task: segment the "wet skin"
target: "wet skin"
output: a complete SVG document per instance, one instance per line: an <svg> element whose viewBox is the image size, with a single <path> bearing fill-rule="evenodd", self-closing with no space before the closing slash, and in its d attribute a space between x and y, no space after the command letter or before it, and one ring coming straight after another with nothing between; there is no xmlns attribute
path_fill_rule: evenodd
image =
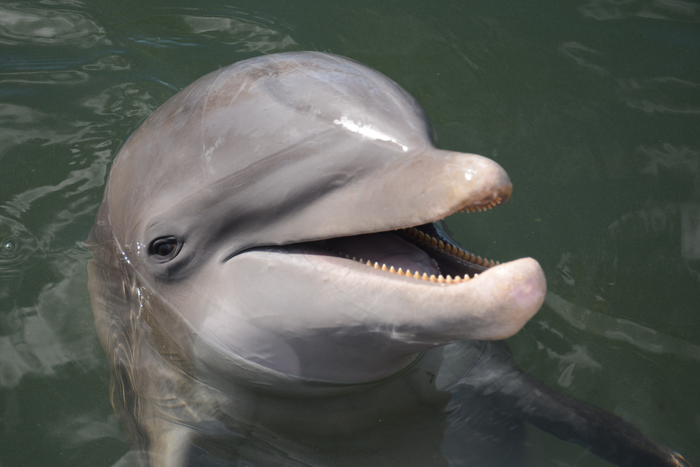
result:
<svg viewBox="0 0 700 467"><path fill-rule="evenodd" d="M168 101L135 132L116 156L90 242L89 286L98 331L112 369L112 401L141 465L384 465L457 465L498 461L523 466L523 419L621 465L688 465L682 458L615 416L549 388L517 368L500 340L515 334L540 308L547 288L543 272L535 259L525 258L497 265L459 248L441 228L440 219L460 210L479 211L505 203L513 192L509 177L498 164L482 156L439 150L432 143L433 130L419 104L398 85L376 71L336 55L302 52L266 56L237 63L201 78Z"/></svg>

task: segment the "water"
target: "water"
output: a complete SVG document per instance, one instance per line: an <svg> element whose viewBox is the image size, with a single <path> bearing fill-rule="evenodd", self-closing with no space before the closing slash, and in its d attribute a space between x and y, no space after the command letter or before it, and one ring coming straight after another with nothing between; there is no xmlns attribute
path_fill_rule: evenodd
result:
<svg viewBox="0 0 700 467"><path fill-rule="evenodd" d="M423 104L436 127L441 147L491 156L508 171L515 185L514 196L505 206L487 213L454 216L446 222L468 249L502 260L531 255L539 260L548 276L549 292L544 308L510 343L519 364L550 384L629 419L653 437L684 454L693 464L700 464L700 182L700 4L677 0L583 0L576 2L357 1L353 2L211 1L191 3L176 1L127 2L47 0L0 3L0 431L0 466L108 466L129 464L127 444L108 401L108 369L94 330L85 283L88 254L80 245L91 227L111 161L126 137L158 106L197 77L232 62L262 54L294 50L321 50L345 55L380 70L403 86ZM544 466L601 466L609 465L579 448L532 431Z"/></svg>

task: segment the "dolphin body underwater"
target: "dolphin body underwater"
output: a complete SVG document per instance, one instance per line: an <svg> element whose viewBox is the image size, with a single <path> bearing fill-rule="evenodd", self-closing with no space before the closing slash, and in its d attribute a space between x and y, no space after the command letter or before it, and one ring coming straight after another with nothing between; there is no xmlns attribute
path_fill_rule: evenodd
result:
<svg viewBox="0 0 700 467"><path fill-rule="evenodd" d="M541 307L547 287L542 269L531 257L497 265L460 249L441 227L440 219L461 210L481 211L505 202L511 196L512 184L501 166L484 157L435 149L432 126L418 103L398 85L380 73L348 59L324 53L302 52L264 56L240 62L206 75L177 94L150 116L123 146L115 159L90 240L89 287L98 333L111 367L111 401L130 441L137 463L144 466L526 466L524 421L583 447L620 466L690 466L683 458L618 417L551 388L517 368L502 340L516 333Z"/></svg>

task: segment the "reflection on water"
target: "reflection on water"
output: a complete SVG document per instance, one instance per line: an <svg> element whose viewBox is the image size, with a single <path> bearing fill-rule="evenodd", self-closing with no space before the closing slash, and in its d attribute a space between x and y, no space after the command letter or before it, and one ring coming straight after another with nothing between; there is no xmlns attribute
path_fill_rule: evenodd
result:
<svg viewBox="0 0 700 467"><path fill-rule="evenodd" d="M6 277L18 274L23 270L27 268L26 262L39 250L39 246L36 240L27 230L22 224L4 216L0 216L0 277Z"/></svg>
<svg viewBox="0 0 700 467"><path fill-rule="evenodd" d="M700 85L690 81L669 77L639 80L631 79L617 81L626 97L625 99L629 107L648 113L658 112L691 115L700 115L700 99L696 96L700 95L697 89Z"/></svg>
<svg viewBox="0 0 700 467"><path fill-rule="evenodd" d="M94 71L100 71L104 70L109 71L117 71L128 70L131 66L126 60L123 56L115 55L104 57L98 60L94 63L83 65L83 70Z"/></svg>
<svg viewBox="0 0 700 467"><path fill-rule="evenodd" d="M513 200L491 213L450 219L450 225L468 249L503 260L529 255L541 260L551 290L542 311L511 343L517 362L551 384L624 416L699 465L700 403L696 395L700 374L698 330L700 326L700 142L696 136L700 111L697 24L700 20L698 4L682 0L587 0L575 6L552 1L527 6L516 2L323 2L241 1L234 8L221 0L192 3L156 0L129 7L105 1L47 0L0 4L0 338L0 465L128 465L127 446L108 401L108 370L96 338L85 283L87 254L80 245L92 225L109 166L120 145L145 117L179 89L211 70L254 55L309 48L343 54L372 66L399 82L427 108L444 148L484 154L503 164L515 183ZM608 465L581 450L536 434L540 465L579 466Z"/></svg>
<svg viewBox="0 0 700 467"><path fill-rule="evenodd" d="M561 54L577 65L584 67L592 71L601 76L606 76L611 74L601 66L591 62L593 57L601 53L574 41L561 44L558 48Z"/></svg>
<svg viewBox="0 0 700 467"><path fill-rule="evenodd" d="M681 206L681 243L681 253L683 258L689 260L700 260L700 204L689 204ZM695 272L700 275L700 270Z"/></svg>
<svg viewBox="0 0 700 467"><path fill-rule="evenodd" d="M93 47L102 41L102 45L110 45L110 41L104 40L105 30L84 15L74 11L60 11L26 7L22 3L8 6L0 6L0 44L11 45L16 45L24 43L34 43L44 45L66 46L71 45L84 48Z"/></svg>
<svg viewBox="0 0 700 467"><path fill-rule="evenodd" d="M34 72L12 73L3 73L0 84L7 83L21 83L38 85L39 84L50 84L54 85L58 84L71 85L79 84L90 78L86 73L75 71L61 71L59 72Z"/></svg>
<svg viewBox="0 0 700 467"><path fill-rule="evenodd" d="M696 3L680 0L635 0L622 2L615 0L593 0L579 8L584 16L599 20L617 20L632 16L665 21L698 22L698 12L700 8Z"/></svg>
<svg viewBox="0 0 700 467"><path fill-rule="evenodd" d="M695 345L678 338L666 335L658 331L631 321L596 312L566 300L554 293L549 291L546 300L546 304L573 327L583 331L604 336L608 339L624 341L644 351L659 354L672 354L677 357L700 360L700 345ZM596 363L590 367L601 367Z"/></svg>
<svg viewBox="0 0 700 467"><path fill-rule="evenodd" d="M263 54L289 50L298 45L289 34L254 22L231 18L194 16L185 15L183 18L186 24L191 27L193 33L202 35L208 39L217 41L223 44L234 45L237 52L255 52Z"/></svg>
<svg viewBox="0 0 700 467"><path fill-rule="evenodd" d="M65 277L61 281L44 289L39 295L35 304L27 307L17 307L11 310L5 322L14 332L0 337L0 387L12 388L18 385L23 378L30 374L46 376L56 376L56 370L67 363L77 365L84 371L94 369L99 362L96 338L91 326L87 300L82 292L87 274L83 271L85 253L80 259L53 263L54 267L61 268L58 272Z"/></svg>
<svg viewBox="0 0 700 467"><path fill-rule="evenodd" d="M133 83L126 83L113 86L101 92L99 95L87 98L83 103L84 106L90 108L98 115L112 115L119 119L126 117L139 117L144 119L154 111L157 106L152 96L146 91L138 89Z"/></svg>

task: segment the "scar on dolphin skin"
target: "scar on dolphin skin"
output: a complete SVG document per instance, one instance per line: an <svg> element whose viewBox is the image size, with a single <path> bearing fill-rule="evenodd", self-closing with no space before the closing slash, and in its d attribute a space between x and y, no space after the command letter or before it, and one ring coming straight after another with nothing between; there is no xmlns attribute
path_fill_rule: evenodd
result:
<svg viewBox="0 0 700 467"><path fill-rule="evenodd" d="M289 52L244 60L202 77L166 102L128 139L115 158L90 238L89 287L96 327L111 369L110 401L129 439L136 463L143 467L228 466L378 466L523 465L528 457L526 422L623 467L689 467L689 463L621 418L550 387L516 367L504 339L516 333L541 308L546 292L545 274L537 261L528 257L500 263L461 248L442 227L442 219L459 211L480 212L508 201L513 187L503 167L486 157L435 148L433 128L420 105L396 83L375 70L346 58L320 52Z"/></svg>

